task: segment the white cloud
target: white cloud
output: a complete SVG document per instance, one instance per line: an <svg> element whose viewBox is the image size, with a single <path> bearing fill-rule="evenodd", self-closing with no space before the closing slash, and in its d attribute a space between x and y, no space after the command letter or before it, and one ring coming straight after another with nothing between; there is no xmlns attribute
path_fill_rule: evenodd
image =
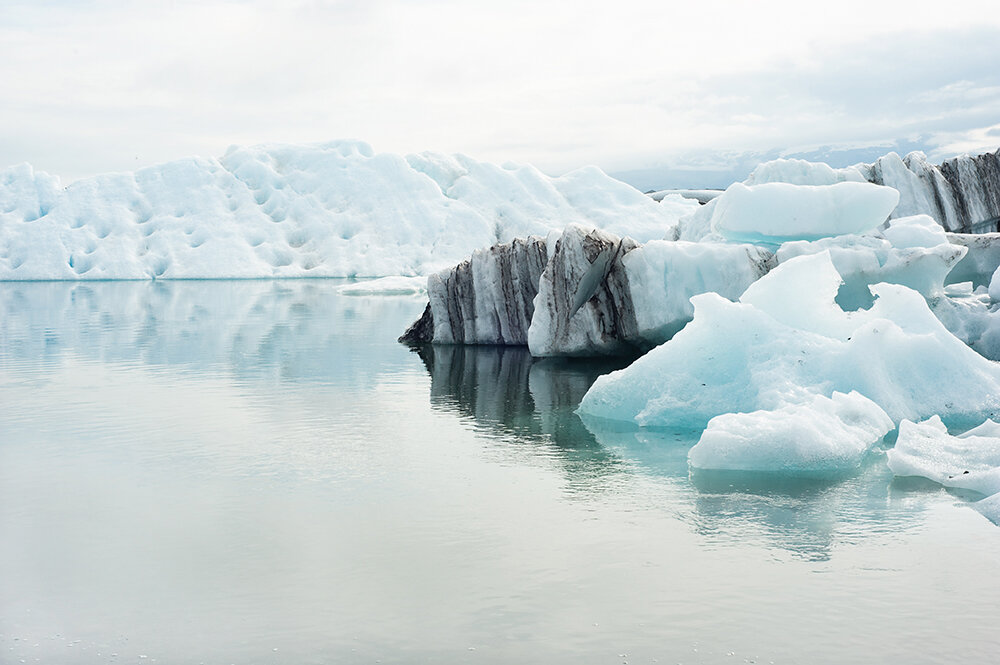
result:
<svg viewBox="0 0 1000 665"><path fill-rule="evenodd" d="M671 2L565 3L543 0L490 3L450 0L244 2L163 0L158 2L7 2L0 9L0 163L26 161L69 178L104 170L120 170L190 154L220 154L228 144L361 137L382 151L459 150L486 159L528 161L554 172L593 161L611 169L694 148L758 149L806 143L857 141L916 133L960 132L990 124L983 117L998 110L1000 16L989 3L962 0L919 7L910 2L846 2L823 6L797 2Z"/></svg>

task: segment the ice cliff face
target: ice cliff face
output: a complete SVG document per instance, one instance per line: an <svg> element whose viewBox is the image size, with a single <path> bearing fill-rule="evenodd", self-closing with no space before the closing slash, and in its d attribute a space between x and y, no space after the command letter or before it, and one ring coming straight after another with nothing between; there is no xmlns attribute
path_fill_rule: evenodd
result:
<svg viewBox="0 0 1000 665"><path fill-rule="evenodd" d="M930 165L922 153L911 153L902 159L893 153L879 159L867 169L862 166L861 171L869 181L891 186L901 191L902 199L895 216L923 213L929 214L950 231L970 233L997 230L997 223L1000 219L1000 151L974 156L966 155L950 159L938 166Z"/></svg>
<svg viewBox="0 0 1000 665"><path fill-rule="evenodd" d="M533 356L613 355L643 352L668 339L689 321L693 313L690 297L712 291L734 299L775 264L772 252L752 245L651 241L645 244L590 227L570 225L557 240L534 238L502 244L474 253L471 259L428 278L429 305L423 316L400 340L408 343L527 344Z"/></svg>
<svg viewBox="0 0 1000 665"><path fill-rule="evenodd" d="M429 309L432 339L440 343L457 343L523 345L527 343L528 333L534 310L533 302L538 290L539 280L547 258L546 240L539 237L530 237L476 251L470 260L464 261L453 268L430 276L428 280ZM425 334L413 332L410 341L429 341Z"/></svg>

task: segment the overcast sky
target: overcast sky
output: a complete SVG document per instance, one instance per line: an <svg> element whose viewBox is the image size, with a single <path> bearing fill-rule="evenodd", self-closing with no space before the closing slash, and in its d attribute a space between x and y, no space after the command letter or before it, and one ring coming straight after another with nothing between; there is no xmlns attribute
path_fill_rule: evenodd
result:
<svg viewBox="0 0 1000 665"><path fill-rule="evenodd" d="M188 155L218 156L230 145L360 138L384 152L459 151L484 160L530 162L553 174L592 162L610 171L672 162L696 152L783 149L829 144L868 144L921 135L937 157L1000 147L1000 13L994 3L971 0L883 2L869 0L741 2L737 0L577 2L541 0L484 3L473 0L100 1L0 0L0 167L24 161L70 180L98 172L124 170Z"/></svg>

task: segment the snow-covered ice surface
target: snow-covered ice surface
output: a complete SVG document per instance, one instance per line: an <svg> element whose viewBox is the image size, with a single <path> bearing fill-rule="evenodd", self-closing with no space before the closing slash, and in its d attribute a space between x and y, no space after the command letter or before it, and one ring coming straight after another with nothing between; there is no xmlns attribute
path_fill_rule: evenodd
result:
<svg viewBox="0 0 1000 665"><path fill-rule="evenodd" d="M591 224L642 241L667 235L678 218L699 207L696 202L673 197L661 204L590 166L553 179L530 166L494 165L465 157L427 153L405 156L377 153L363 142L338 141L314 145L268 145L231 149L220 159L189 158L126 173L96 176L62 187L56 178L24 164L0 171L0 280L313 277L410 275L427 274L458 262L477 249L531 234L544 235L569 223Z"/></svg>

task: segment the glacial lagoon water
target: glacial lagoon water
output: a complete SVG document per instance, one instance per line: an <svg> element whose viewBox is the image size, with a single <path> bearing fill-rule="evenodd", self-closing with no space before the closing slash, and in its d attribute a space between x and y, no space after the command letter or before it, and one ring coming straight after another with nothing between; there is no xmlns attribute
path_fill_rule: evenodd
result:
<svg viewBox="0 0 1000 665"><path fill-rule="evenodd" d="M750 476L689 477L685 456L698 433L589 429L572 411L594 378L614 364L533 360L521 349L439 347L416 353L394 340L424 306L418 298L339 296L337 280L296 281L0 283L0 663L63 663L992 663L1000 656L1000 531L958 497L926 482L892 480L881 455L875 454L859 475L833 482L802 482Z"/></svg>

